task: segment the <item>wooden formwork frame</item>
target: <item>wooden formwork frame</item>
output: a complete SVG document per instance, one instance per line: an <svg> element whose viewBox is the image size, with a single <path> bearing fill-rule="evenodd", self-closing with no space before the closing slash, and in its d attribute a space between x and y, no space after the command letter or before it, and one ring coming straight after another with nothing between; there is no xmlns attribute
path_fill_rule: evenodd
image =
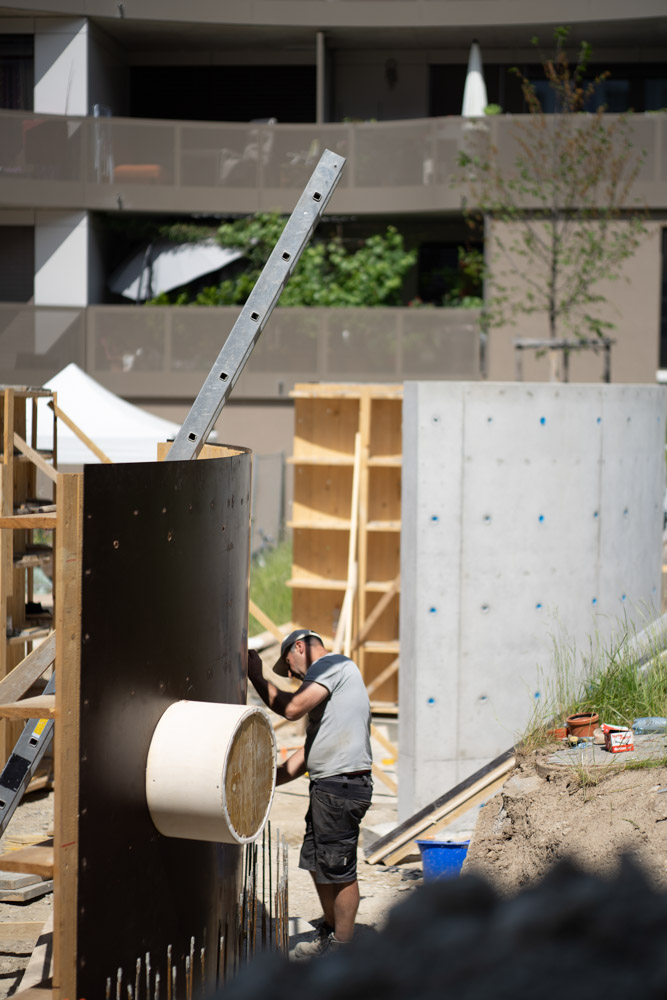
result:
<svg viewBox="0 0 667 1000"><path fill-rule="evenodd" d="M399 660L398 607L400 588L400 480L402 460L401 419L403 390L401 385L348 384L297 384L291 394L295 401L294 455L288 460L295 470L294 515L289 525L295 533L295 557L291 585L294 597L293 619L296 625L316 628L330 642L334 640L336 609L347 607L351 629L350 651L359 666L377 710L395 711ZM353 518L355 503L353 480L355 441L359 437L358 510ZM356 575L350 574L350 542L356 549ZM321 565L325 549L331 555L330 565ZM320 620L313 620L312 609L317 604ZM355 522L357 540L349 538ZM311 549L301 563L302 552Z"/></svg>

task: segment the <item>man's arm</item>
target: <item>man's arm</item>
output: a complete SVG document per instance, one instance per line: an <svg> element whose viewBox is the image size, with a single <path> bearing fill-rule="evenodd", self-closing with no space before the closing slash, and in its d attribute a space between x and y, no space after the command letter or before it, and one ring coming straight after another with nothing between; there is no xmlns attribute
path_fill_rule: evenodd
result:
<svg viewBox="0 0 667 1000"><path fill-rule="evenodd" d="M298 720L307 714L328 697L329 693L328 689L319 683L313 682L304 683L295 693L280 690L263 676L261 659L255 650L248 650L248 676L259 696L270 709L290 721Z"/></svg>
<svg viewBox="0 0 667 1000"><path fill-rule="evenodd" d="M276 775L276 785L281 785L295 779L306 772L305 749L302 747L294 753L282 764L277 768Z"/></svg>

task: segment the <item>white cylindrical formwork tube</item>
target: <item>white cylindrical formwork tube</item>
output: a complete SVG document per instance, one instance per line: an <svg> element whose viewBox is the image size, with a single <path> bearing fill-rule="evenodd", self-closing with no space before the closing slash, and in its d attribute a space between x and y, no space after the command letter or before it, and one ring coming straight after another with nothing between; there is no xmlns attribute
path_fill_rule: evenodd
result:
<svg viewBox="0 0 667 1000"><path fill-rule="evenodd" d="M263 710L254 707L189 701L181 701L170 705L157 724L149 749L146 770L146 794L149 811L156 827L164 836L214 842L244 844L252 841L261 833L268 816L275 788L276 760L275 736L269 718Z"/></svg>

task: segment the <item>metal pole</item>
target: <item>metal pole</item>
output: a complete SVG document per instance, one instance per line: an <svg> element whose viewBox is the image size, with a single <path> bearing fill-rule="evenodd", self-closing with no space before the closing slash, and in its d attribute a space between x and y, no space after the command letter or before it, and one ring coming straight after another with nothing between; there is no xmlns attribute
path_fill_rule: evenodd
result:
<svg viewBox="0 0 667 1000"><path fill-rule="evenodd" d="M300 256L322 215L340 179L346 159L329 150L325 150L263 270L176 437L167 456L168 461L194 459L199 454L237 380L242 372Z"/></svg>

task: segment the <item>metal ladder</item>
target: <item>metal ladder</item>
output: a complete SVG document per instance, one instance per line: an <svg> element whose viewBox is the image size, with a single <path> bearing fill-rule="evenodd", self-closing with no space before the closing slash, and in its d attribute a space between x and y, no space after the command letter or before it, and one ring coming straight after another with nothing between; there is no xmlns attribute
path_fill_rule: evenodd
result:
<svg viewBox="0 0 667 1000"><path fill-rule="evenodd" d="M0 838L4 832L41 760L53 739L54 719L41 718L28 720L0 776ZM44 695L55 694L55 671L51 677L44 691Z"/></svg>

